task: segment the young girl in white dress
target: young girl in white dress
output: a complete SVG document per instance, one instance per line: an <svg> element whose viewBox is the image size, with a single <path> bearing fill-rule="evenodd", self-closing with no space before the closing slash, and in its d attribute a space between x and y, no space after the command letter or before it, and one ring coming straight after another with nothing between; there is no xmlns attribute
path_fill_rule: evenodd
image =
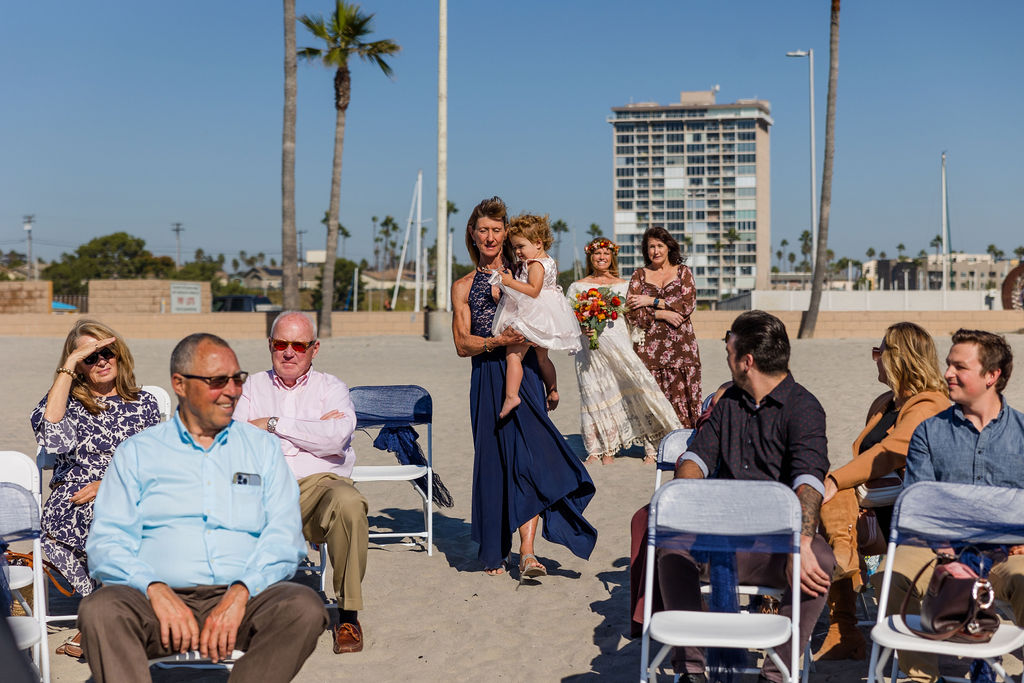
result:
<svg viewBox="0 0 1024 683"><path fill-rule="evenodd" d="M535 345L540 373L546 387L548 408L553 408L559 400L555 369L547 354L550 349L577 352L581 347L579 327L575 317L557 282L558 271L556 262L545 253L553 241L547 216L522 214L510 221L507 234L519 261L518 274L494 272L492 282L500 285L502 292L492 326L492 333L497 335L510 326ZM523 375L522 363L530 344L506 346L505 398L498 419L504 418L521 403L519 391Z"/></svg>

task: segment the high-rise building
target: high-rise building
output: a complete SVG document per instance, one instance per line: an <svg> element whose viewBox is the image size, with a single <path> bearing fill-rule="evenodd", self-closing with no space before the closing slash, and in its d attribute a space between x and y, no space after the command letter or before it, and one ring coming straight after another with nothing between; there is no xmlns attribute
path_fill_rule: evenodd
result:
<svg viewBox="0 0 1024 683"><path fill-rule="evenodd" d="M770 217L769 126L773 125L768 101L740 100L731 104L715 104L715 90L682 93L678 103L666 105L646 102L612 108L613 143L614 237L620 246L619 263L624 278L644 264L640 240L646 228L662 226L679 242L696 281L699 303L708 304L729 295L753 289L768 289L771 262Z"/></svg>

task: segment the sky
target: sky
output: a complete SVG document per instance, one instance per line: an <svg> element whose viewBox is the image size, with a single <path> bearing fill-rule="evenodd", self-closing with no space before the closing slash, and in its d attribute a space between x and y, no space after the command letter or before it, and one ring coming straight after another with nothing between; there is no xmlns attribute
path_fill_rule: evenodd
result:
<svg viewBox="0 0 1024 683"><path fill-rule="evenodd" d="M184 261L198 248L233 259L242 250L281 259L280 191L283 90L283 16L280 2L57 2L4 3L0 24L0 250L26 250L22 216L34 213L34 254L51 260L92 238L121 230L142 238L155 254L175 256L173 223L180 222ZM457 261L468 262L462 237L467 215L478 200L498 193L514 211L540 212L567 221L582 245L591 222L611 235L613 200L611 107L642 101L676 102L680 91L719 87L718 103L754 97L771 102L772 251L809 228L808 60L786 58L787 50L814 49L818 174L822 167L829 58L829 0L775 2L664 0L521 0L514 2L449 1L449 196L460 212L452 217ZM940 153L947 152L952 249L982 253L991 242L1009 254L1024 241L1020 212L1010 211L1009 199L1020 191L1024 142L1022 78L1024 3L1008 0L986 2L860 0L845 3L841 11L835 160L829 245L837 255L863 259L868 246L894 256L901 241L914 256L940 231ZM373 35L402 45L390 80L373 64L354 61L342 170L341 221L353 235L343 247L347 258L371 257L371 217L391 215L405 227L418 169L424 171L423 214L433 243L436 188L437 3L418 0L366 0L361 7L375 15ZM333 73L319 64L299 63L295 206L305 249L323 249L334 136ZM323 0L297 0L297 14L330 14L334 4ZM299 48L317 43L300 24L296 37Z"/></svg>

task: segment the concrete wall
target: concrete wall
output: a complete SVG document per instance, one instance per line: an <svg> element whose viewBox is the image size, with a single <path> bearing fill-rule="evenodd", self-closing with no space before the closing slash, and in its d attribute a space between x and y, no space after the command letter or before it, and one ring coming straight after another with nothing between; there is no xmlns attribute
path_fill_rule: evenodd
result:
<svg viewBox="0 0 1024 683"><path fill-rule="evenodd" d="M885 311L889 312L910 311L985 311L1002 309L1001 299L984 291L957 290L953 291L877 290L841 291L827 290L822 292L820 311ZM754 309L777 311L804 311L808 309L811 291L805 290L754 290L718 303L719 310L740 311Z"/></svg>
<svg viewBox="0 0 1024 683"><path fill-rule="evenodd" d="M72 314L25 313L0 316L0 336L14 336L64 338L74 322L80 318L97 318L128 338L178 339L195 332L210 332L228 339L267 338L269 327L277 313L210 313L173 315L169 314L125 313ZM336 337L351 337L391 335L422 336L424 332L424 315L407 312L338 312L333 314L332 323Z"/></svg>
<svg viewBox="0 0 1024 683"><path fill-rule="evenodd" d="M28 313L49 314L51 309L52 295L52 282L48 281L6 281L0 282L0 314L19 314Z"/></svg>
<svg viewBox="0 0 1024 683"><path fill-rule="evenodd" d="M981 329L1001 333L1024 332L1024 311L819 311L814 338L867 338L880 339L886 328L895 322L910 321L919 324L934 336L948 336L960 328ZM698 339L722 339L732 321L742 311L697 311L692 318ZM798 333L803 311L771 311L783 321L791 338L795 338Z"/></svg>
<svg viewBox="0 0 1024 683"><path fill-rule="evenodd" d="M90 280L88 285L89 291L89 312L94 315L140 313L171 313L171 283L180 281L149 279L140 280ZM201 311L208 312L212 310L212 300L209 282L194 282L201 286Z"/></svg>

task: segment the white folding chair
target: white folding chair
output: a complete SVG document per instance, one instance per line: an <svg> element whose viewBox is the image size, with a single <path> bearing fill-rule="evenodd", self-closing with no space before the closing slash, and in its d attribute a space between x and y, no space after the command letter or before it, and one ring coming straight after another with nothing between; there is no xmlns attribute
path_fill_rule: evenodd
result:
<svg viewBox="0 0 1024 683"><path fill-rule="evenodd" d="M227 670L232 671L235 662L243 656L244 652L236 649L232 651L231 656L214 663L208 658L204 658L197 649L182 653L177 653L162 657L150 659L148 663L150 667L155 666L162 669L181 668Z"/></svg>
<svg viewBox="0 0 1024 683"><path fill-rule="evenodd" d="M693 428L683 428L674 430L662 438L658 448L657 455L655 485L656 491L661 485L663 471L674 471L678 457L686 451L696 432Z"/></svg>
<svg viewBox="0 0 1024 683"><path fill-rule="evenodd" d="M39 536L39 518L41 511L39 471L29 457L17 451L0 451L0 481L16 485L30 493L34 507L34 534L32 550L33 568L33 594L32 617L15 618L15 622L10 622L16 638L21 643L26 643L33 648L33 658L44 682L49 683L49 650L46 637L47 629L45 600L46 600L43 558ZM31 634L33 627L26 619L31 619L39 638L33 638Z"/></svg>
<svg viewBox="0 0 1024 683"><path fill-rule="evenodd" d="M161 387L156 385L143 385L141 389L153 395L157 400L161 421L165 421L169 420L171 413L171 400L167 391Z"/></svg>
<svg viewBox="0 0 1024 683"><path fill-rule="evenodd" d="M374 428L427 425L426 465L405 465L355 466L351 478L355 483L406 481L411 483L426 476L426 492L412 484L421 499L424 523L424 530L369 533L370 538L425 538L427 554L432 556L433 544L432 506L433 486L432 449L432 398L424 388L414 385L393 385L389 386L359 386L350 389L350 395L356 410L357 428L364 430Z"/></svg>
<svg viewBox="0 0 1024 683"><path fill-rule="evenodd" d="M41 502L42 492L42 474L43 470L54 470L56 463L56 455L37 447L36 458L36 463L39 485L38 490ZM61 614L57 615L48 613L47 605L44 600L42 604L44 611L37 616L46 625L57 622L77 622L77 613L69 614ZM43 585L44 589L49 589L45 579Z"/></svg>
<svg viewBox="0 0 1024 683"><path fill-rule="evenodd" d="M1019 489L938 482L918 482L906 488L896 501L876 622L870 634L873 642L868 675L868 683L884 678L885 665L893 650L915 651L973 659L984 659L1003 680L1012 681L996 658L1024 646L1024 629L1003 622L988 643L961 643L931 640L914 634L909 628L921 629L920 616L907 615L906 622L897 614L887 616L889 592L898 543L908 541L925 542L942 546L957 542L1008 544L1024 544L1024 489Z"/></svg>
<svg viewBox="0 0 1024 683"><path fill-rule="evenodd" d="M674 646L721 647L763 650L779 669L785 682L793 683L791 672L799 671L800 559L801 507L792 489L778 482L695 479L674 479L658 489L651 500L649 519L644 611L640 681L647 681ZM663 611L652 615L653 580L656 548L667 540L698 536L755 537L775 547L785 547L792 557L790 584L792 591L792 618L772 614L681 611ZM790 670L773 649L789 640L791 634ZM653 661L649 661L650 640L663 644Z"/></svg>

